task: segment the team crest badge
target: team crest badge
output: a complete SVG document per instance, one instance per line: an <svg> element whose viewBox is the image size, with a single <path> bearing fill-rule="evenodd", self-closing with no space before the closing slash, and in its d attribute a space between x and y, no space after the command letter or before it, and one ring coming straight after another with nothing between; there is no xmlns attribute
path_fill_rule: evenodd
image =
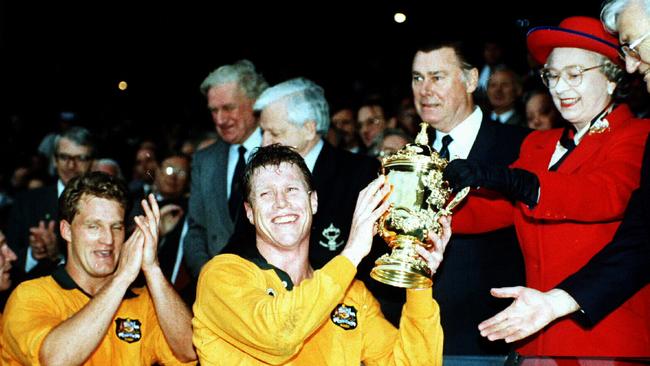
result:
<svg viewBox="0 0 650 366"><path fill-rule="evenodd" d="M320 245L327 248L331 251L334 251L343 244L343 240L338 240L341 233L340 229L335 227L332 222L327 228L322 231L322 235L328 242L319 241Z"/></svg>
<svg viewBox="0 0 650 366"><path fill-rule="evenodd" d="M353 306L347 306L344 304L340 304L331 312L331 321L338 326L346 330L351 330L356 328L358 324L357 321L357 309Z"/></svg>
<svg viewBox="0 0 650 366"><path fill-rule="evenodd" d="M118 338L128 343L138 342L141 338L141 323L139 320L127 318L118 318L115 320L116 326L116 334Z"/></svg>

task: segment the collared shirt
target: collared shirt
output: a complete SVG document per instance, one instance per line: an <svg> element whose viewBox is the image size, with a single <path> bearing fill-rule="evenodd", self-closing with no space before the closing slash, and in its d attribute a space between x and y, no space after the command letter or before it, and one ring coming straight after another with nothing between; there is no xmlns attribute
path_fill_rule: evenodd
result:
<svg viewBox="0 0 650 366"><path fill-rule="evenodd" d="M511 109L501 114L497 114L494 110L491 114L491 118L492 120L500 122L501 124L505 124L508 119L515 113L515 109Z"/></svg>
<svg viewBox="0 0 650 366"><path fill-rule="evenodd" d="M310 150L304 158L305 163L310 171L312 174L318 157L323 147L324 143L322 139L320 139L316 145Z"/></svg>
<svg viewBox="0 0 650 366"><path fill-rule="evenodd" d="M64 267L60 267L51 275L21 283L11 294L5 309L2 356L3 365L38 364L38 354L43 341L52 330L79 312L91 301L92 297L83 291L68 274ZM148 365L153 364L176 365L186 365L177 360L165 338L149 293L146 287L128 289L104 335L92 354L83 364L88 366L103 365ZM187 365L196 364L190 361Z"/></svg>
<svg viewBox="0 0 650 366"><path fill-rule="evenodd" d="M558 162L557 161L561 159L560 158L566 154L567 150L564 146L561 145L560 141L556 142L556 147L548 166L549 168ZM576 146L578 146L581 141L590 129L591 125L587 123L580 131L576 132L573 139ZM598 120L607 120L603 118Z"/></svg>
<svg viewBox="0 0 650 366"><path fill-rule="evenodd" d="M477 136L480 128L483 117L483 113L479 107L475 107L474 111L463 121L448 133L453 139L452 143L448 146L449 154L451 160L459 158L466 160ZM436 130L436 137L433 144L433 148L440 152L442 145L442 138L447 134Z"/></svg>
<svg viewBox="0 0 650 366"><path fill-rule="evenodd" d="M243 144L235 144L230 145L228 158L227 175L227 194L230 198L231 190L231 184L236 166L239 158L239 147L242 145L246 148L245 156L247 162L254 149L261 146L262 142L262 131L258 126L249 137Z"/></svg>

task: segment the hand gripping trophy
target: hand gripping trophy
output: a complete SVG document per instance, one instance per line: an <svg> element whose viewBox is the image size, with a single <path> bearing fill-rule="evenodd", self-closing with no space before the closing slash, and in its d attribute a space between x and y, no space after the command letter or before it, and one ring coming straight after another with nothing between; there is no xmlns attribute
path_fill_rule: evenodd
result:
<svg viewBox="0 0 650 366"><path fill-rule="evenodd" d="M464 188L450 200L452 191L442 177L444 169L449 161L440 157L437 152L429 147L427 133L428 124L423 122L414 144L409 144L397 152L382 159L382 170L388 181L395 188L388 198L392 207L378 220L379 234L388 244L392 252L377 259L371 273L371 277L383 283L404 288L426 288L432 286L432 273L415 249L417 245L429 247L426 239L430 230L438 234L441 229L438 220L441 215L450 215L453 208L465 198L469 191L469 187Z"/></svg>

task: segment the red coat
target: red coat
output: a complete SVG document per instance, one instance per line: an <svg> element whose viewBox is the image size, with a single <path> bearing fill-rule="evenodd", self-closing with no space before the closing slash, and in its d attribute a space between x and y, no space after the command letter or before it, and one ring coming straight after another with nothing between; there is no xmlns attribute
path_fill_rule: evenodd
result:
<svg viewBox="0 0 650 366"><path fill-rule="evenodd" d="M562 133L561 129L533 132L523 141L520 157L512 166L536 173L540 183L539 205L532 209L521 203L515 205L485 190L473 192L463 206L453 216L453 230L458 233L473 233L486 231L514 224L524 256L528 286L543 291L551 290L561 281L579 269L606 244L611 240L621 220L632 191L639 185L641 163L646 136L650 130L650 121L635 119L628 108L624 105L618 107L607 116L610 127L605 132L588 134L555 172L548 172L549 162ZM584 329L570 317L565 317L525 340L518 351L525 355L569 356L650 356L650 286L647 286L591 329Z"/></svg>

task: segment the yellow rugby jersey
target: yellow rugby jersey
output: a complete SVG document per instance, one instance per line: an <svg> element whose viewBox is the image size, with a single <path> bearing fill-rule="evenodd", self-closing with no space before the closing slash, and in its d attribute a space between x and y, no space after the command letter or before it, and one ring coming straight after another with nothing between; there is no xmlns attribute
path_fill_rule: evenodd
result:
<svg viewBox="0 0 650 366"><path fill-rule="evenodd" d="M342 256L336 257L321 269L314 272L314 276L294 287L288 275L269 264L258 254L249 260L230 254L218 255L205 265L199 279L193 319L193 339L201 365L317 365L358 366L361 360L366 366L402 364L431 366L442 364L443 333L440 323L438 304L432 299L431 290L407 290L407 301L403 309L399 330L393 327L383 316L378 302L361 282L353 279L356 269L348 259Z"/></svg>
<svg viewBox="0 0 650 366"><path fill-rule="evenodd" d="M45 338L54 327L75 314L90 301L91 297L78 287L63 267L59 267L52 275L24 282L13 291L8 300L2 320L2 349L1 353L3 365L40 365L38 358L40 347ZM89 366L124 365L150 365L156 363L163 365L192 365L197 362L181 363L175 358L166 341L158 322L153 303L146 287L128 290L119 308L106 335L92 355L84 364Z"/></svg>

